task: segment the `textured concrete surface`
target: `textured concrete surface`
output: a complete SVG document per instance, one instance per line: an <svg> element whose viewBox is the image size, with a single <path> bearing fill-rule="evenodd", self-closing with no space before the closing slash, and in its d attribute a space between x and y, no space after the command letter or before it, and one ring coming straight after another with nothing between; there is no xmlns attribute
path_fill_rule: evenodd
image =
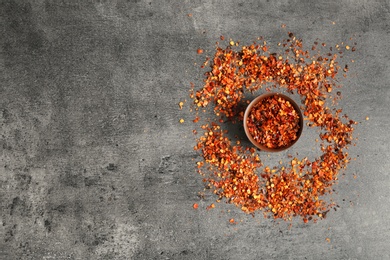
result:
<svg viewBox="0 0 390 260"><path fill-rule="evenodd" d="M388 1L254 1L195 1L191 0L173 1L132 0L128 1L53 0L15 1L0 0L0 7L0 144L0 259L390 259L390 159L389 109L390 95L390 6ZM191 115L187 108L179 112L177 103L188 97L189 81L201 85L202 74L193 63L202 61L195 51L199 46L211 53L220 35L248 44L261 35L274 44L285 36L280 27L281 23L309 44L318 39L334 45L353 37L358 49L344 58L356 60L350 67L350 77L344 81L343 100L340 105L351 117L361 123L355 128L359 138L357 146L351 148L351 155L357 158L341 178L332 197L341 207L331 212L325 220L310 224L275 222L258 215L251 217L232 206L221 203L208 212L204 208L216 199L208 193L202 201L197 195L203 188L201 177L195 173L193 158L199 157L193 150ZM311 154L313 144L308 131L292 151ZM284 157L284 153L271 156L268 160L273 163ZM228 224L230 217L241 222L237 225ZM200 204L198 211L191 208L194 201ZM184 124L177 123L181 117L187 119Z"/></svg>

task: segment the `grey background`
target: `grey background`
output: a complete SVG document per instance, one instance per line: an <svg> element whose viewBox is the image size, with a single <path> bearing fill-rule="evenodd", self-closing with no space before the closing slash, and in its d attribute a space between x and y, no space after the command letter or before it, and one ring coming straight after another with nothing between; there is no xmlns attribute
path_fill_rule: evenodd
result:
<svg viewBox="0 0 390 260"><path fill-rule="evenodd" d="M390 214L389 89L390 5L388 1L240 1L152 1L148 0L116 1L48 1L12 1L0 0L0 126L0 259L390 259ZM331 198L341 206L318 223L303 224L298 220L288 223L266 219L259 213L254 217L245 214L233 206L220 203L211 211L204 209L217 198L207 193L202 201L197 192L204 190L201 178L195 171L195 161L200 158L193 150L194 143L192 117L187 105L181 112L176 103L188 98L190 81L201 87L203 72L198 68L204 56L196 55L196 48L204 48L210 56L220 35L248 44L261 35L273 46L286 36L280 27L283 23L309 46L318 38L332 45L345 41L357 42L357 51L344 55L350 66L349 77L341 82L343 97L340 107L360 124L356 128L357 146L350 149L351 156L357 158L343 174ZM307 130L290 152L311 155L315 153L316 130ZM286 153L261 156L271 165L286 157ZM230 218L237 220L239 225L228 224ZM191 209L194 202L199 203L199 210ZM184 124L179 124L180 117L186 120Z"/></svg>

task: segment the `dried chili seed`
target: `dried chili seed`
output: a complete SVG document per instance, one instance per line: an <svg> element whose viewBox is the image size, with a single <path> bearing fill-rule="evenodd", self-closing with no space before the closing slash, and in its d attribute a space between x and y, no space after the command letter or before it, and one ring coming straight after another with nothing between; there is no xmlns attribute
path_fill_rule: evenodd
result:
<svg viewBox="0 0 390 260"><path fill-rule="evenodd" d="M215 208L215 204L213 203L211 204L205 209L209 210Z"/></svg>

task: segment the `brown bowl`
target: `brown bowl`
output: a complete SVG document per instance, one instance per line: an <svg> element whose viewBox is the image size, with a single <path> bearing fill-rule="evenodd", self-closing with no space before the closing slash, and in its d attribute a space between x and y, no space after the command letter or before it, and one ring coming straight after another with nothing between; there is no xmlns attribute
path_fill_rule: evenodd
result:
<svg viewBox="0 0 390 260"><path fill-rule="evenodd" d="M251 142L254 145L258 148L264 151L271 152L277 152L282 151L289 148L298 141L299 138L302 132L303 126L303 117L300 109L298 105L289 97L285 95L278 93L266 93L261 95L256 98L250 103L246 109L244 116L243 123L245 132L248 138ZM297 133L297 138L292 142L289 145L281 147L276 148L272 148L266 147L266 146L259 143L253 138L248 129L247 122L249 114L253 107L255 105L263 99L275 95L277 95L290 102L290 103L294 108L298 114L299 116L299 129Z"/></svg>

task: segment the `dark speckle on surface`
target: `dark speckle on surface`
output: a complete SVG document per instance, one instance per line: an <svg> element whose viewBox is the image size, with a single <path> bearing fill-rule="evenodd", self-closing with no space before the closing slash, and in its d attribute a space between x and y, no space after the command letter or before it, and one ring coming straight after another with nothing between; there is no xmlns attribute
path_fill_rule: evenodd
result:
<svg viewBox="0 0 390 260"><path fill-rule="evenodd" d="M114 165L116 164L111 163L107 166L107 170L112 171L113 171L117 170L118 166Z"/></svg>
<svg viewBox="0 0 390 260"><path fill-rule="evenodd" d="M34 1L0 0L0 83L0 259L280 259L390 259L390 198L388 194L390 183L389 87L390 7L388 1L222 1L157 1L135 0L103 1ZM262 35L271 47L288 36L289 30L310 48L315 41L326 42L328 47L347 42L355 51L343 53L342 68L348 65L348 77L340 80L341 85L339 106L354 120L360 122L355 131L358 142L350 150L352 162L340 177L331 198L339 206L319 222L304 224L296 218L291 223L265 218L261 214L247 215L233 205L215 202L218 198L207 189L195 169L199 156L193 149L195 142L188 95L191 81L198 88L202 83L204 71L198 69L206 56L212 56L221 34L227 39L222 45L231 39L248 45ZM311 156L318 133L306 131L292 150L268 157L260 151L260 157L275 165L288 154ZM188 100L181 111L178 102ZM203 55L196 54L198 47L205 51ZM214 202L216 209L204 209ZM235 218L236 225L229 224L230 218ZM193 209L193 203L199 203L199 209ZM237 134L243 134L242 128L237 127Z"/></svg>

